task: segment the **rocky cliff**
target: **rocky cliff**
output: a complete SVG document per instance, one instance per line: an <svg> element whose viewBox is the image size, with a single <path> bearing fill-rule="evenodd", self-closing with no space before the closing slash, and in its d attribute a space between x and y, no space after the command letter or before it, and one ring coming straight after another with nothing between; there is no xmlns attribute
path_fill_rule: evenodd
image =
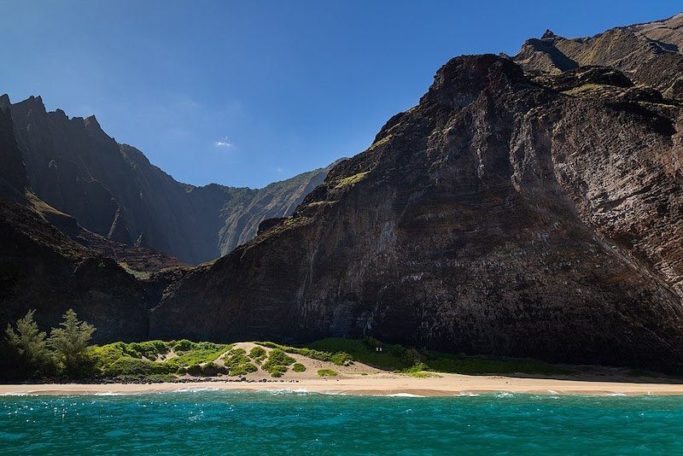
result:
<svg viewBox="0 0 683 456"><path fill-rule="evenodd" d="M24 191L28 184L24 165L22 155L17 146L13 130L10 99L5 95L0 97L0 198L16 201L24 199Z"/></svg>
<svg viewBox="0 0 683 456"><path fill-rule="evenodd" d="M40 96L11 105L17 140L22 151L30 186L37 196L59 211L71 215L86 229L117 242L133 246L149 247L190 263L198 263L216 258L255 236L258 225L264 218L288 215L311 189L323 181L327 169L316 170L261 189L235 188L215 184L199 187L180 183L149 162L143 153L131 146L120 144L104 132L94 116L86 118L70 118L62 111L47 112Z"/></svg>
<svg viewBox="0 0 683 456"><path fill-rule="evenodd" d="M0 296L0 328L20 317L30 309L36 309L36 317L42 327L56 326L65 310L72 307L83 318L95 324L98 329L95 335L96 341L107 341L119 339L143 339L148 333L148 309L158 299L149 285L145 285L126 272L113 260L84 247L68 237L47 220L58 221L59 213L29 192L20 152L14 137L12 119L7 100L0 99L0 175ZM73 228L83 233L88 233L73 222Z"/></svg>
<svg viewBox="0 0 683 456"><path fill-rule="evenodd" d="M569 39L558 36L549 30L539 39L529 39L514 59L528 70L536 70L556 74L583 66L595 65L611 67L623 71L636 83L656 89L665 97L683 101L683 22L683 13L665 20L625 27L617 27L590 38Z"/></svg>
<svg viewBox="0 0 683 456"><path fill-rule="evenodd" d="M21 201L0 203L0 322L37 307L49 324L68 306L99 327L99 340L147 338L302 341L325 336L364 336L455 352L532 357L553 361L641 366L683 372L683 119L678 74L681 15L664 21L614 29L592 38L568 40L547 32L541 39L528 41L515 59L490 55L458 57L442 67L417 106L390 119L366 151L323 172L293 180L287 194L277 184L258 191L217 186L193 187L180 184L153 166L134 148L118 145L91 119L68 119L62 112L46 113L36 98L10 107L0 98L0 162L21 171L20 147L29 179L0 168L0 183ZM211 249L227 252L259 231L257 236L216 261L190 269L174 268L141 280L95 251L135 243L179 249L175 242L194 229L213 233L211 242L195 238L184 244L182 257L198 260ZM206 213L198 228L184 217ZM25 191L32 184L47 203Z"/></svg>
<svg viewBox="0 0 683 456"><path fill-rule="evenodd" d="M659 79L650 85L637 69L584 67L599 62L610 65L606 50L593 60L582 60L548 32L540 43L561 53L549 52L547 68L534 64L527 45L517 60L490 55L458 57L444 65L417 106L388 120L368 150L333 167L323 185L314 190L290 217L264 223L258 237L212 264L198 268L169 287L150 317L150 336L227 340L263 339L302 340L325 336L373 336L387 340L457 352L534 357L555 361L646 366L681 371L683 364L683 181L682 109L671 86ZM654 53L650 65L673 59L668 52ZM599 41L600 37L579 41L584 44ZM558 66L569 58L574 64Z"/></svg>

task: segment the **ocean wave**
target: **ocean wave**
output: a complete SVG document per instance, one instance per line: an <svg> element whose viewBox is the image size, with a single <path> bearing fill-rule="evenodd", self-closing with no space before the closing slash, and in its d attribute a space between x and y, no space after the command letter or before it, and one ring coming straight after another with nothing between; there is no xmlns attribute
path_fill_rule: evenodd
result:
<svg viewBox="0 0 683 456"><path fill-rule="evenodd" d="M495 396L497 398L510 398L514 397L514 394L509 392L499 392L501 393L496 393Z"/></svg>
<svg viewBox="0 0 683 456"><path fill-rule="evenodd" d="M393 394L389 394L385 396L390 397L425 397L427 396L414 394L408 393L395 393Z"/></svg>
<svg viewBox="0 0 683 456"><path fill-rule="evenodd" d="M191 393L195 393L213 391L218 391L222 390L220 388L204 387L198 387L194 388L180 388L167 391L159 391L159 393L184 393L188 392Z"/></svg>

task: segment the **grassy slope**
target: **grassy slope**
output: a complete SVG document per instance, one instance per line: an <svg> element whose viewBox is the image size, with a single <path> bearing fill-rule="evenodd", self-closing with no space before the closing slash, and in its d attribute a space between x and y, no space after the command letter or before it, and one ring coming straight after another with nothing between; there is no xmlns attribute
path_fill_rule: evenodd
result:
<svg viewBox="0 0 683 456"><path fill-rule="evenodd" d="M122 381L142 380L151 381L170 381L187 373L196 376L214 376L218 374L235 376L257 371L258 367L275 377L283 376L289 369L293 369L294 360L285 353L300 355L342 366L357 361L383 370L403 372L418 377L433 375L428 372L444 372L468 374L503 374L516 373L539 374L557 374L572 373L563 368L533 360L474 357L429 351L418 351L397 345L385 344L373 339L358 340L330 338L314 342L305 347L286 346L270 342L256 342L260 346L272 349L268 352L256 346L250 353L230 345L187 341L150 341L138 343L125 343L119 342L91 348L93 362L92 377L113 378Z"/></svg>

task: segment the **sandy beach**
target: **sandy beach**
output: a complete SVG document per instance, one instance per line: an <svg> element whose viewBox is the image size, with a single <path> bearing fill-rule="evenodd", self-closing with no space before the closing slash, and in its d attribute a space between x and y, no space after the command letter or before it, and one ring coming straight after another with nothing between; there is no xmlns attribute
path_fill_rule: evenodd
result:
<svg viewBox="0 0 683 456"><path fill-rule="evenodd" d="M302 379L297 381L251 382L232 382L216 381L181 383L123 384L15 384L0 385L0 395L44 394L49 395L93 394L136 394L209 389L216 390L251 391L286 391L349 395L369 395L388 396L392 395L431 396L451 396L500 392L541 394L630 395L683 395L683 384L661 383L644 383L613 381L594 381L494 376L475 376L451 374L440 374L440 377L420 378L391 374L350 377L338 379Z"/></svg>

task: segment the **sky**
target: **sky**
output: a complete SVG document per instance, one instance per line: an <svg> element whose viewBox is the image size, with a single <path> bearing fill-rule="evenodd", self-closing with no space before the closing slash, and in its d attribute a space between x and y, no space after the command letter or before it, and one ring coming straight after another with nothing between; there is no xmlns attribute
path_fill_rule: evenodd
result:
<svg viewBox="0 0 683 456"><path fill-rule="evenodd" d="M565 37L589 36L612 27L669 17L683 10L679 1L503 1L301 0L185 1L163 0L0 0L0 93L8 93L14 102L40 94L49 110L61 108L70 116L96 115L104 130L119 141L140 148L152 162L180 181L202 186L212 182L235 186L259 187L361 152L369 146L378 130L391 115L414 106L429 86L437 69L451 58L462 54L499 53L515 54L527 38L540 36L548 28Z"/></svg>

